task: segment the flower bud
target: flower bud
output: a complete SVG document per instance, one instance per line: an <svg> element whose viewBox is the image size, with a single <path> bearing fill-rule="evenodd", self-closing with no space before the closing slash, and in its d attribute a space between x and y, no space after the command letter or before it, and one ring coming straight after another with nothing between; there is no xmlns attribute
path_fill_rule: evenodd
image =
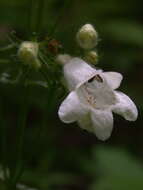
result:
<svg viewBox="0 0 143 190"><path fill-rule="evenodd" d="M86 60L84 61L88 61L86 62L93 64L97 64L98 60L98 56L96 52L94 51L90 51L88 52L87 52L84 59Z"/></svg>
<svg viewBox="0 0 143 190"><path fill-rule="evenodd" d="M90 24L85 24L85 25L81 27L81 28L78 32L76 36L77 41L79 46L84 49L91 49L95 47L97 43L98 35L96 31L92 25Z"/></svg>
<svg viewBox="0 0 143 190"><path fill-rule="evenodd" d="M18 55L21 60L23 63L23 64L32 66L32 67L36 68L36 69L41 67L41 64L39 59L38 58L38 54L39 46L37 42L25 41L23 42L22 42L20 46L18 51Z"/></svg>
<svg viewBox="0 0 143 190"><path fill-rule="evenodd" d="M55 61L60 64L63 65L67 63L71 60L71 56L67 54L59 54L56 58L56 60Z"/></svg>

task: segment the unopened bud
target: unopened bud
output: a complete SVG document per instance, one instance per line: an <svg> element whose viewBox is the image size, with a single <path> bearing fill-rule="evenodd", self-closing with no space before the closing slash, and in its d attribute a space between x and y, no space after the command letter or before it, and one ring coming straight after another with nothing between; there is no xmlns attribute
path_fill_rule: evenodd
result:
<svg viewBox="0 0 143 190"><path fill-rule="evenodd" d="M93 64L97 64L98 60L98 56L96 52L94 51L90 51L86 53L85 57L85 61L87 61L89 63Z"/></svg>
<svg viewBox="0 0 143 190"><path fill-rule="evenodd" d="M37 69L38 68L40 68L41 64L40 60L38 58L38 54L39 46L37 42L25 41L23 42L22 42L20 46L18 51L18 55L21 60L23 63L23 64L32 66L33 67Z"/></svg>
<svg viewBox="0 0 143 190"><path fill-rule="evenodd" d="M78 45L82 48L87 49L91 49L95 47L97 43L98 39L98 35L96 31L92 25L90 24L85 24L85 25L81 27L81 28L78 32L76 37L77 39Z"/></svg>
<svg viewBox="0 0 143 190"><path fill-rule="evenodd" d="M67 54L59 54L56 58L56 60L55 61L60 64L63 65L67 63L71 60L71 56Z"/></svg>

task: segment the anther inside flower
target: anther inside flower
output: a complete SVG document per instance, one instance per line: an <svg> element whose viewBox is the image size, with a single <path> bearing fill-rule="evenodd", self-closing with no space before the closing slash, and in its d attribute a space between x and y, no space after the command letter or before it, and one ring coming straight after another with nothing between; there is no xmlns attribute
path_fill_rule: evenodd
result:
<svg viewBox="0 0 143 190"><path fill-rule="evenodd" d="M105 81L101 73L99 73L97 74L82 85L77 90L77 92L81 101L83 101L85 104L86 102L92 106L94 106L92 107L98 109L102 108L106 108L107 106L115 104L116 100L116 98L113 92L109 87L106 80ZM97 89L96 91L95 93L95 89Z"/></svg>
<svg viewBox="0 0 143 190"><path fill-rule="evenodd" d="M84 129L94 133L99 139L104 140L108 139L110 137L113 127L113 117L112 112L122 115L126 120L133 121L137 119L138 112L136 106L128 96L122 93L114 90L119 87L122 80L122 74L115 72L104 72L101 70L97 70L86 63L86 62L79 58L72 58L68 63L64 65L64 75L70 92L66 99L64 100L59 109L59 116L62 121L66 123L71 123L77 121L80 127Z"/></svg>

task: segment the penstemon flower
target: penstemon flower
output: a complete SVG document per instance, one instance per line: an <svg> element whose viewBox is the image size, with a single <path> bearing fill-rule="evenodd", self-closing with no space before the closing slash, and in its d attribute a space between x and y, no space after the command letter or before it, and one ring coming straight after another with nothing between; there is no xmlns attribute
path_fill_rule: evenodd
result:
<svg viewBox="0 0 143 190"><path fill-rule="evenodd" d="M70 92L66 99L62 103L59 109L58 113L61 120L65 123L71 123L76 121L82 129L92 132L96 135L99 140L105 140L109 138L111 134L113 127L113 116L112 112L116 113L122 116L127 120L131 121L135 121L137 118L138 112L136 107L132 100L128 96L121 92L114 90L119 87L123 77L120 73L114 72L103 72L102 70L98 70L92 67L80 58L71 58L64 66L64 76L66 80L68 88Z"/></svg>

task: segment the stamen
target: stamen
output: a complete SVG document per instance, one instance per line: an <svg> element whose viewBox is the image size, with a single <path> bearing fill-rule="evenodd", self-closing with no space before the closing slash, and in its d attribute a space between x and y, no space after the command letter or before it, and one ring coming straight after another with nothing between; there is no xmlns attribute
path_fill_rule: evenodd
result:
<svg viewBox="0 0 143 190"><path fill-rule="evenodd" d="M89 104L93 107L95 108L96 106L95 107L96 101L94 97L90 91L88 89L85 83L84 85L84 91L85 97L88 103Z"/></svg>
<svg viewBox="0 0 143 190"><path fill-rule="evenodd" d="M90 83L94 80L95 76L93 77L87 81L89 82L87 83Z"/></svg>
<svg viewBox="0 0 143 190"><path fill-rule="evenodd" d="M94 77L96 81L103 83L103 81L102 77L98 74Z"/></svg>
<svg viewBox="0 0 143 190"><path fill-rule="evenodd" d="M103 81L102 77L98 74L94 76L88 80L88 83L92 83L90 82L94 81L94 79L98 82L103 83Z"/></svg>

